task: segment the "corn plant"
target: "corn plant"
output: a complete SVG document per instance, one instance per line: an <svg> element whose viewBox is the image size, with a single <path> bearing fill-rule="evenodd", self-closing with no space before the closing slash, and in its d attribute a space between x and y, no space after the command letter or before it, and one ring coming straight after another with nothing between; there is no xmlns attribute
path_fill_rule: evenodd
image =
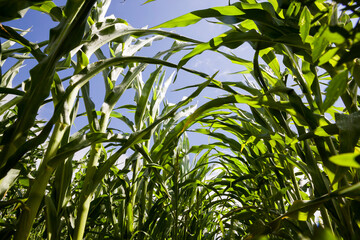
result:
<svg viewBox="0 0 360 240"><path fill-rule="evenodd" d="M206 18L216 18L219 24L229 25L229 30L205 43L200 43L179 62L182 67L192 58L207 50L215 51L235 63L246 67L242 73L248 82L212 82L212 87L225 90L230 95L213 99L200 108L183 123L200 122L204 126L196 131L214 138L213 148L217 148L218 163L225 174L217 186L221 194L235 200L236 204L223 215L226 231L246 239L251 239L266 235L273 239L300 239L304 237L317 239L335 236L344 239L355 239L360 235L357 215L359 190L357 163L359 134L357 130L358 104L357 92L358 84L358 35L359 19L358 4L350 2L323 2L271 1L267 2L239 1L232 4L192 12L164 23L157 27L184 27ZM228 52L220 51L219 47L237 48L246 41L255 51L252 62ZM318 209L321 221L314 222L314 214ZM206 145L198 149L208 149ZM225 153L221 148L228 149Z"/></svg>
<svg viewBox="0 0 360 240"><path fill-rule="evenodd" d="M50 1L23 1L24 4L11 4L1 1L2 7L6 6L12 10L1 16L1 22L21 17L29 6L36 10L49 14L54 21L58 21L59 25L50 31L50 40L37 44L28 41L20 30L1 24L1 37L9 40L2 44L2 64L9 58L15 58L20 60L2 76L1 88L2 99L10 94L16 95L2 106L1 166L1 194L4 198L2 205L4 220L1 234L6 239L13 235L15 239L41 238L58 239L67 236L74 239L83 239L91 202L99 191L99 186L120 157L130 149L146 141L157 126L175 115L207 86L212 81L206 74L183 68L187 71L209 79L187 98L159 114L162 102L159 97L165 94L157 87L160 96L154 99L151 116L146 115L148 96L161 71L160 66L143 86L139 85L141 74L148 64L161 65L180 70L177 65L166 61L171 54L182 49L187 44L174 44L172 48L151 58L135 56L138 51L165 36L181 41L198 44L198 41L160 30L134 29L124 20L112 17L104 17L111 1L68 1L62 9ZM134 131L127 133L120 129L115 131L109 129L110 118L127 119L114 111L115 106L125 91L130 88L139 90L135 118L135 126L129 126ZM96 109L89 92L90 85L89 81L102 71L104 77L105 99L99 112ZM38 63L30 72L30 78L18 86L12 86L12 80L28 57L37 59ZM133 232L131 207L134 203L138 183L133 181L131 201L125 203L128 211L124 214L127 220L125 233L116 231L114 236L130 236ZM78 110L83 102L89 123L76 133L71 128L79 117ZM53 102L54 111L47 121L42 122L36 117L40 107ZM90 146L90 151L81 164L75 162L74 153ZM110 155L104 160L104 146L106 142L116 145ZM70 187L73 173L81 179L78 186ZM140 163L134 163L134 177L136 178L140 170ZM59 73L64 70L72 73L61 80ZM21 44L21 48L10 49L14 42ZM110 57L101 48L107 45ZM96 57L97 61L91 62L92 55ZM20 186L20 190L17 192L12 188ZM145 117L151 119L146 126ZM39 167L33 165L41 160ZM135 152L135 160L139 153ZM118 231L119 225L114 225ZM45 51L40 48L46 46ZM78 167L78 172L74 171Z"/></svg>
<svg viewBox="0 0 360 240"><path fill-rule="evenodd" d="M125 20L105 16L110 0L68 1L65 7L58 7L51 1L24 1L15 4L0 0L0 22L23 17L28 7L48 14L60 24L50 31L50 39L36 44L28 41L24 31L0 24L0 36L6 40L1 46L1 67L8 58L18 59L1 77L0 98L5 103L0 106L1 121L0 208L2 217L0 233L1 239L95 239L267 239L356 239L360 234L359 223L358 140L360 135L357 127L358 45L358 4L350 2L322 2L272 1L258 3L254 0L240 1L224 6L195 11L150 29L134 29ZM224 81L184 67L187 62L206 50L214 51L246 69L239 76L246 79L233 82ZM190 95L176 104L166 102L165 94L175 75L167 76L164 66L187 71L205 78L203 83L185 88L196 88ZM230 29L206 43L158 29L188 26L206 18L215 18ZM176 40L172 47L149 58L136 56L137 52L165 36ZM222 89L226 95L215 97L201 106L190 106L190 101L201 93L204 88ZM92 83L101 72L104 80L104 99L98 111L91 93ZM31 78L14 87L13 80L30 57L39 62L30 72ZM235 49L248 42L255 52L251 61L219 48ZM40 108L51 103L55 109L48 121L36 117ZM203 134L212 139L207 143L190 145L188 134ZM192 50L177 64L169 63L169 56L185 48ZM150 63L156 68L144 82L142 73ZM83 116L88 120L79 130L74 128ZM134 94L134 102L122 101L130 91ZM21 48L13 48L15 42L21 44ZM74 153L87 152L80 157ZM63 70L69 75L62 78Z"/></svg>

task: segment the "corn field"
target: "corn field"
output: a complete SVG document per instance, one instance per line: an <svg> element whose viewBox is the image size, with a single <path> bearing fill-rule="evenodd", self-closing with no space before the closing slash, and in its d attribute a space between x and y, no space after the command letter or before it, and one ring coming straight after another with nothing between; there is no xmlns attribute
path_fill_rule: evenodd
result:
<svg viewBox="0 0 360 240"><path fill-rule="evenodd" d="M106 14L112 0L67 0L65 6L57 6L53 1L35 0L0 0L0 150L0 240L45 239L53 240L68 239L179 239L286 239L355 240L360 238L360 121L358 87L360 83L360 1L236 0L218 7L192 11L151 28L135 28L125 20ZM12 19L27 18L26 10L45 13L58 25L49 30L49 39L34 43L25 38L28 30L12 27ZM206 51L211 52L243 70L235 73L237 81L229 81L225 75L188 68L188 62ZM180 27L185 28L201 21L223 25L228 30L204 42L175 32ZM174 81L190 94L174 104L169 103L166 93ZM171 47L163 49L152 57L143 57L142 49L151 48L154 41L173 41ZM16 84L14 79L21 74L28 61L36 61L27 78ZM233 53L245 43L252 49L251 60ZM201 83L183 85L180 80L185 72L201 79ZM93 94L100 78L105 92L100 104L93 102L100 97ZM197 105L195 100L210 92L221 92L207 97L205 102ZM41 108L51 109L49 116L39 116ZM194 135L209 141L190 141ZM172 56L180 56L181 61L174 61ZM85 123L78 128L78 121Z"/></svg>

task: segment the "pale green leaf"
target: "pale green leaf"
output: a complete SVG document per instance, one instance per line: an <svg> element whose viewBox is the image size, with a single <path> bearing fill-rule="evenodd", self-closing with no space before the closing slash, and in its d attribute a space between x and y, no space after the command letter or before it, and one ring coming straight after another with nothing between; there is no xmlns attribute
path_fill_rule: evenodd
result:
<svg viewBox="0 0 360 240"><path fill-rule="evenodd" d="M360 154L356 153L344 153L342 154L341 154L330 157L330 161L336 164L337 165L345 167L349 167L360 168Z"/></svg>
<svg viewBox="0 0 360 240"><path fill-rule="evenodd" d="M323 52L327 47L329 43L327 39L320 35L321 36L315 36L315 40L312 42L313 48L312 57L312 61L315 62L322 56Z"/></svg>
<svg viewBox="0 0 360 240"><path fill-rule="evenodd" d="M2 198L5 192L14 184L16 179L20 173L20 170L16 169L11 169L11 170L7 172L6 176L0 180L0 197Z"/></svg>
<svg viewBox="0 0 360 240"><path fill-rule="evenodd" d="M140 130L144 124L145 122L144 116L147 108L148 106L147 102L151 92L152 87L154 83L159 76L160 73L162 69L163 68L159 67L151 74L149 79L146 82L142 90L141 91L141 96L139 101L137 104L137 108L135 114L135 123L138 130Z"/></svg>
<svg viewBox="0 0 360 240"><path fill-rule="evenodd" d="M314 215L315 211L319 208L319 204L314 204L314 201L296 200L289 209L289 210L286 215L291 218L300 221L306 221Z"/></svg>
<svg viewBox="0 0 360 240"><path fill-rule="evenodd" d="M301 13L299 21L300 33L301 38L304 43L306 39L309 34L311 21L311 14L308 8L305 6L303 9L302 13Z"/></svg>
<svg viewBox="0 0 360 240"><path fill-rule="evenodd" d="M320 66L330 61L330 59L332 59L335 55L339 49L340 48L331 48L331 49L327 51L319 58L319 62L318 65Z"/></svg>
<svg viewBox="0 0 360 240"><path fill-rule="evenodd" d="M259 54L262 59L266 62L273 72L278 79L281 79L280 65L272 48L267 48L259 51Z"/></svg>

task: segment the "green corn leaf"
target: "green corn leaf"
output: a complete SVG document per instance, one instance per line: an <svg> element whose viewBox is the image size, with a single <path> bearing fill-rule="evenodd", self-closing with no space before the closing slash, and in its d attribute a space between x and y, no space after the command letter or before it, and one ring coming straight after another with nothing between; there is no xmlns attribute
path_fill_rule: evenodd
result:
<svg viewBox="0 0 360 240"><path fill-rule="evenodd" d="M0 179L0 196L3 198L7 190L14 184L20 173L20 170L18 169L11 169L7 174L6 176Z"/></svg>
<svg viewBox="0 0 360 240"><path fill-rule="evenodd" d="M143 5L154 1L156 0L147 0L147 1L143 3Z"/></svg>
<svg viewBox="0 0 360 240"><path fill-rule="evenodd" d="M92 144L104 142L113 142L122 143L126 142L127 137L119 134L115 135L113 135L105 133L92 133L85 135L81 135L71 141L65 145L60 148L55 156L50 159L48 163L49 166L55 168L67 158L70 157L76 153L76 152L81 150L92 145Z"/></svg>
<svg viewBox="0 0 360 240"><path fill-rule="evenodd" d="M312 111L307 107L305 105L300 98L293 89L286 93L288 94L290 103L297 114L298 114L303 118L301 119L305 119L311 129L315 129L318 125L318 121L316 117Z"/></svg>
<svg viewBox="0 0 360 240"><path fill-rule="evenodd" d="M67 204L70 199L70 194L71 189L70 188L73 171L72 161L72 157L69 158L59 165L59 166L56 170L54 184L55 189L56 187L57 194L56 205L57 212L60 212Z"/></svg>
<svg viewBox="0 0 360 240"><path fill-rule="evenodd" d="M81 41L83 37L88 14L96 1L97 0L91 0L87 1L83 0L80 1L76 0L68 0L64 9L64 13L65 17L61 21L57 27L51 29L50 34L50 41L48 47L48 51L55 55L55 58L59 58L65 54L69 52L74 48L78 46Z"/></svg>
<svg viewBox="0 0 360 240"><path fill-rule="evenodd" d="M58 227L59 222L58 220L56 208L53 201L49 196L45 196L46 214L47 233L49 238L57 236L57 232L59 225Z"/></svg>
<svg viewBox="0 0 360 240"><path fill-rule="evenodd" d="M27 11L29 7L35 4L41 4L39 3L47 1L45 0L34 1L32 0L21 0L13 1L1 0L0 3L0 23L2 22L9 21L14 19L21 18L24 16Z"/></svg>
<svg viewBox="0 0 360 240"><path fill-rule="evenodd" d="M339 166L346 167L360 168L360 158L358 153L344 153L342 154L341 154L330 157L330 161Z"/></svg>
<svg viewBox="0 0 360 240"><path fill-rule="evenodd" d="M355 112L348 115L346 114L342 114L336 113L335 116L336 125L339 129L339 141L340 145L339 150L340 153L353 152L355 147L356 146L360 136L360 128L358 123L360 118L360 116L359 112Z"/></svg>
<svg viewBox="0 0 360 240"><path fill-rule="evenodd" d="M347 196L351 197L352 196L358 196L359 194L360 184L359 182L354 184L353 185L344 187L333 192L329 194L330 196L330 197Z"/></svg>
<svg viewBox="0 0 360 240"><path fill-rule="evenodd" d="M143 63L131 71L128 71L123 80L120 84L114 87L111 93L106 97L105 102L102 106L101 110L105 115L109 114L109 110L110 112L118 100L129 86L133 83L133 81L137 79L137 78L146 67L147 65Z"/></svg>
<svg viewBox="0 0 360 240"><path fill-rule="evenodd" d="M71 55L70 53L68 54L67 55L64 60L58 62L56 66L56 69L57 71L62 70L69 69L71 66Z"/></svg>
<svg viewBox="0 0 360 240"><path fill-rule="evenodd" d="M89 60L87 55L82 51L80 50L77 54L77 63L75 71L75 74L80 72L83 69L89 64Z"/></svg>
<svg viewBox="0 0 360 240"><path fill-rule="evenodd" d="M23 66L24 60L19 60L18 62L11 66L11 68L9 68L7 72L3 75L1 80L0 87L11 88L12 86L12 82L14 78L19 72L20 68Z"/></svg>
<svg viewBox="0 0 360 240"><path fill-rule="evenodd" d="M166 28L183 27L194 24L202 20L201 14L199 17L199 12L193 12L181 16L154 27L153 26L154 29L159 28ZM204 13L204 10L200 10L200 15L203 11ZM218 16L221 16L221 14L218 14ZM208 10L208 14L210 11L211 10Z"/></svg>
<svg viewBox="0 0 360 240"><path fill-rule="evenodd" d="M315 38L313 42L312 43L312 49L313 47L312 56L312 61L315 62L322 56L324 51L325 51L329 44L328 40L323 36L320 35L320 36L315 35L314 38Z"/></svg>
<svg viewBox="0 0 360 240"><path fill-rule="evenodd" d="M14 98L9 101L8 101L5 103L0 105L0 115L2 115L2 114L10 109L17 104L22 100L22 97L20 96L18 96Z"/></svg>
<svg viewBox="0 0 360 240"><path fill-rule="evenodd" d="M313 204L311 201L297 200L291 206L288 211L287 216L293 219L301 221L306 221L313 216L315 212L319 207L321 205L317 204Z"/></svg>
<svg viewBox="0 0 360 240"><path fill-rule="evenodd" d="M333 135L337 134L339 133L339 129L335 124L331 124L326 126L321 127L317 127L314 131L314 134L317 136L327 137Z"/></svg>
<svg viewBox="0 0 360 240"><path fill-rule="evenodd" d="M306 61L303 61L301 70L303 74L303 76L308 86L310 86L313 96L314 94L315 101L321 112L322 110L322 102L323 104L322 97L323 97L320 90L320 85L319 80L317 75L315 66Z"/></svg>
<svg viewBox="0 0 360 240"><path fill-rule="evenodd" d="M251 30L245 33L236 31L231 31L220 35L212 39L207 43L202 43L197 45L192 51L182 58L180 62L179 61L179 66L183 66L192 58L197 55L198 55L207 50L216 50L221 46L225 46L229 48L234 49L238 47L247 41L252 42L262 42L271 44L272 41L269 38L262 36L254 30Z"/></svg>
<svg viewBox="0 0 360 240"><path fill-rule="evenodd" d="M323 35L329 42L334 43L339 45L345 43L346 40L350 38L350 34L345 29L338 26L330 26L324 31Z"/></svg>
<svg viewBox="0 0 360 240"><path fill-rule="evenodd" d="M123 42L126 37L130 35L132 36L139 37L150 35L158 35L167 37L182 41L196 43L200 43L199 41L177 34L160 30L146 29L136 29L130 26L125 22L121 19L108 19L106 22L102 22L91 26L91 30L92 34L91 37L91 41L84 42L82 45L85 53L89 57L98 49L105 44L112 41L119 42ZM125 56L132 55L133 54L128 54ZM146 40L151 42L151 39ZM129 49L123 48L127 51Z"/></svg>
<svg viewBox="0 0 360 240"><path fill-rule="evenodd" d="M154 92L152 101L150 109L151 113L152 113L151 118L154 119L155 119L159 111L161 102L164 100L165 96L166 93L169 87L171 82L173 81L175 74L175 72L173 72L169 77L163 84L164 85L157 85L159 89L155 89L157 90L157 94L156 95L154 90ZM165 77L165 73L164 71L164 75Z"/></svg>
<svg viewBox="0 0 360 240"><path fill-rule="evenodd" d="M309 34L310 29L311 25L311 14L308 8L305 6L302 11L299 21L300 33L301 38L304 43L306 42L306 39Z"/></svg>
<svg viewBox="0 0 360 240"><path fill-rule="evenodd" d="M353 66L351 70L352 75L354 79L359 86L360 82L360 61L358 60L356 61L355 61Z"/></svg>
<svg viewBox="0 0 360 240"><path fill-rule="evenodd" d="M360 46L360 42L356 42L356 43L352 45L349 51L347 51L342 55L340 60L338 61L337 66L342 65L340 64L346 63L352 61L360 56L359 53Z"/></svg>
<svg viewBox="0 0 360 240"><path fill-rule="evenodd" d="M19 59L30 59L32 58L26 55L18 55L20 54L24 54L29 52L32 51L34 52L35 49L31 49L31 47L25 47L8 49L8 47L11 47L15 42L9 40L2 44L2 59L5 60L10 57L13 57ZM47 45L48 41L42 41L37 44L37 46L41 48L42 47L46 45ZM41 57L39 59L38 56L37 57L40 61ZM23 33L19 35L22 35L26 32ZM37 51L40 52L42 51Z"/></svg>
<svg viewBox="0 0 360 240"><path fill-rule="evenodd" d="M67 89L67 92L71 93L75 89L81 87L93 77L104 69L111 66L116 66L116 65L129 63L138 62L152 64L158 64L174 68L178 68L178 65L165 61L154 58L140 57L115 57L108 59L99 61L95 63L90 64L81 72L71 78L71 87ZM207 77L207 75L203 73L193 70L185 68L180 68L188 72L196 74L203 77Z"/></svg>
<svg viewBox="0 0 360 240"><path fill-rule="evenodd" d="M278 79L281 79L281 75L279 62L278 61L272 48L267 48L259 51L259 54L262 59L266 62L273 72Z"/></svg>
<svg viewBox="0 0 360 240"><path fill-rule="evenodd" d="M338 240L338 239L330 229L326 228L327 229L317 228L311 240Z"/></svg>
<svg viewBox="0 0 360 240"><path fill-rule="evenodd" d="M50 56L46 57L37 51L32 51L34 56L38 55L40 63L30 71L31 79L31 91L23 97L22 101L18 104L19 110L19 119L12 126L16 129L14 133L10 132L8 134L4 139L6 139L4 150L1 153L3 163L0 165L4 166L7 162L7 159L11 157L16 151L20 151L20 147L25 141L30 129L34 123L38 110L47 96L49 95L55 71L56 62L66 53L74 47L82 38L83 32L77 29L82 23L85 26L86 17L94 2L94 0L88 1L67 1L67 7L65 8L65 12L68 17L61 23L58 29L57 36L53 35L53 39L49 43L53 47ZM73 31L76 31L73 37L81 38L78 40L68 37L73 34ZM25 45L33 48L34 46L27 41ZM16 164L17 160L13 160L11 164ZM18 143L14 146L10 147L14 142ZM20 40L24 40L22 38L19 34L18 37L20 36ZM72 7L74 12L70 13ZM16 36L16 32L11 34Z"/></svg>
<svg viewBox="0 0 360 240"><path fill-rule="evenodd" d="M81 89L84 101L85 107L87 114L88 121L91 129L95 132L100 131L100 127L96 112L95 105L90 96L90 86L89 82L86 82L82 87ZM68 112L67 115L69 114Z"/></svg>
<svg viewBox="0 0 360 240"><path fill-rule="evenodd" d="M252 71L253 67L253 65L252 61L246 60L235 55L233 55L219 51L219 53L220 53L227 58L233 63L238 64L242 66L246 67L246 68L249 72Z"/></svg>
<svg viewBox="0 0 360 240"><path fill-rule="evenodd" d="M0 36L6 39L8 39L15 42L20 44L25 47L27 51L24 52L26 53L30 51L32 54L37 60L39 63L44 57L45 59L45 54L41 51L38 45L33 43L29 41L23 37L30 29L24 30L16 29L8 26L2 25L1 24L0 31ZM13 45L13 43L8 43L10 44L4 44L8 46L4 46L5 49ZM14 50L9 50L10 54ZM18 31L22 31L19 35ZM44 42L41 44L44 45Z"/></svg>
<svg viewBox="0 0 360 240"><path fill-rule="evenodd" d="M286 11L286 17L290 18L293 14L295 17L300 9L300 4L297 2L293 2L287 1L288 4L290 4L290 7L289 5Z"/></svg>
<svg viewBox="0 0 360 240"><path fill-rule="evenodd" d="M143 125L145 121L144 117L147 106L147 102L153 85L156 80L159 76L160 73L162 69L163 68L159 67L152 73L141 91L141 96L139 101L137 104L137 108L135 114L135 123L137 127L137 129L141 129L141 125Z"/></svg>
<svg viewBox="0 0 360 240"><path fill-rule="evenodd" d="M26 93L24 92L23 91L12 88L10 88L0 87L0 93L3 94L10 94L22 96Z"/></svg>
<svg viewBox="0 0 360 240"><path fill-rule="evenodd" d="M170 149L170 146L175 143L180 136L180 135L196 122L197 118L201 116L204 112L210 111L216 109L216 108L225 104L232 103L236 102L236 98L233 96L228 96L230 97L219 98L211 101L198 108L197 110L188 117L175 126L174 128L166 137L163 144L158 146L156 150L153 151L158 155L162 155L162 152L168 150L166 149ZM204 88L204 84L203 86L199 86L201 87Z"/></svg>
<svg viewBox="0 0 360 240"><path fill-rule="evenodd" d="M63 16L63 12L62 12L61 8L57 7L54 2L48 0L43 3L38 3L32 6L31 5L31 9L43 12L44 13L49 14L52 19L52 20L60 22Z"/></svg>
<svg viewBox="0 0 360 240"><path fill-rule="evenodd" d="M267 23L267 25L271 24L272 20L271 15L275 16L276 14L271 4L267 3L252 4L242 3L236 3L231 5L222 7L215 7L207 9L195 11L192 12L173 19L157 26L152 28L166 28L183 27L191 25L196 23L205 18L215 17L225 22L229 21L230 19L232 24L236 16L237 17L242 16L242 18L240 21L248 19L256 20L262 22ZM270 22L268 21L270 18ZM225 16L231 16L229 17Z"/></svg>
<svg viewBox="0 0 360 240"><path fill-rule="evenodd" d="M340 96L346 91L346 89L348 78L348 72L349 71L345 70L340 72L330 81L330 83L326 91L326 97L323 104L323 111L325 111L334 104L339 97Z"/></svg>
<svg viewBox="0 0 360 240"><path fill-rule="evenodd" d="M55 197L54 203L56 206L57 213L60 213L67 204L71 198L70 187L72 178L73 170L73 166L72 161L73 155L60 164L55 173L54 186L57 193ZM78 111L79 103L79 98L77 98L74 106L71 111L70 120L71 125L73 124L76 118L76 115ZM70 142L68 141L74 140L69 136L71 128L68 128L62 139L61 146L64 146ZM73 134L77 136L77 133Z"/></svg>
<svg viewBox="0 0 360 240"><path fill-rule="evenodd" d="M170 111L160 118L155 120L153 124L142 130L134 133L129 138L116 153L115 153L98 169L94 182L95 183L94 188L99 183L111 167L117 160L120 156L126 153L127 149L140 142L141 142L144 137L149 134L149 132L153 130L158 124L173 115L178 109L186 104L201 93L202 90L209 84L211 80L209 80L204 83L194 92L190 96L184 100L180 102ZM168 143L171 144L171 142Z"/></svg>

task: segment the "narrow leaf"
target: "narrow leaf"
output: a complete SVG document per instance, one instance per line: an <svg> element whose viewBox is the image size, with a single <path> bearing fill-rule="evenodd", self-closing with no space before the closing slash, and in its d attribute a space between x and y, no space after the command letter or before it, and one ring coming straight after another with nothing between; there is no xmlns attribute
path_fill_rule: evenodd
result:
<svg viewBox="0 0 360 240"><path fill-rule="evenodd" d="M302 200L298 200L293 203L293 204L289 209L287 216L296 220L302 221L306 221L311 217L313 216L315 212L319 207L319 205L317 204L313 204L313 202L309 201Z"/></svg>
<svg viewBox="0 0 360 240"><path fill-rule="evenodd" d="M138 130L141 129L141 125L144 123L144 119L143 118L147 107L147 103L151 90L152 87L155 81L158 77L160 73L162 68L160 67L159 67L151 74L149 79L146 82L141 92L141 96L139 101L137 105L137 108L135 114L135 123L137 127Z"/></svg>
<svg viewBox="0 0 360 240"><path fill-rule="evenodd" d="M337 165L345 167L349 167L360 168L360 154L356 153L345 153L341 154L330 157L330 161Z"/></svg>
<svg viewBox="0 0 360 240"><path fill-rule="evenodd" d="M7 174L5 177L0 180L0 195L1 199L3 197L5 192L15 183L15 179L17 178L20 173L20 170L16 169L11 169Z"/></svg>
<svg viewBox="0 0 360 240"><path fill-rule="evenodd" d="M348 78L348 72L349 71L345 70L336 75L331 81L328 88L326 90L326 97L323 106L323 111L325 112L328 108L334 104L339 97L340 96L346 91L347 82Z"/></svg>
<svg viewBox="0 0 360 240"><path fill-rule="evenodd" d="M306 39L309 34L311 21L311 14L308 8L305 6L300 16L299 23L300 31L300 35L303 42L305 43Z"/></svg>

